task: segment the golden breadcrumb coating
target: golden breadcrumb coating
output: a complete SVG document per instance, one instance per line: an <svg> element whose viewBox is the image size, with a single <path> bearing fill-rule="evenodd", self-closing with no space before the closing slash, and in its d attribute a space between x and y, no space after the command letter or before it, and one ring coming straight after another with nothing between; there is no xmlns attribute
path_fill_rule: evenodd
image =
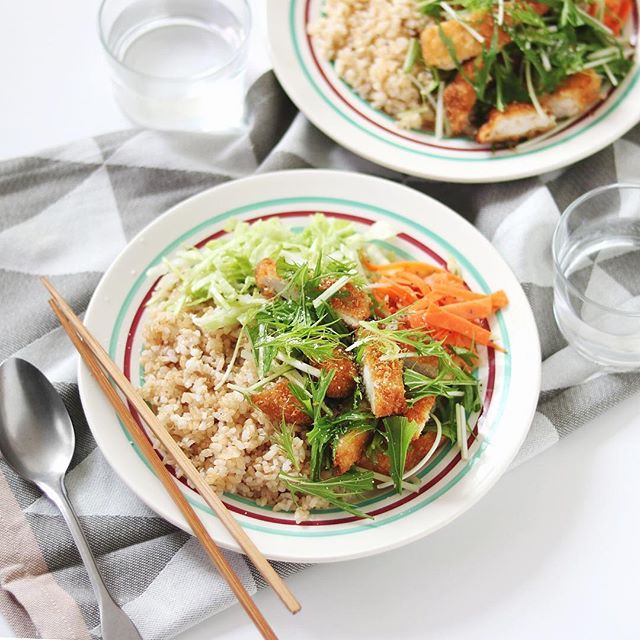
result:
<svg viewBox="0 0 640 640"><path fill-rule="evenodd" d="M266 389L254 394L251 399L256 406L275 424L279 424L283 419L287 424L306 427L311 425L312 421L311 417L304 412L300 403L290 390L289 383L286 379L282 378Z"/></svg>
<svg viewBox="0 0 640 640"><path fill-rule="evenodd" d="M476 136L476 141L485 144L504 142L514 142L533 137L554 127L556 123L555 119L551 113L539 114L533 105L526 103L510 103L502 112L496 109L490 111L488 120L480 128Z"/></svg>
<svg viewBox="0 0 640 640"><path fill-rule="evenodd" d="M361 367L362 377L367 398L370 404L372 412L376 417L386 417L392 415L401 415L406 411L407 407L405 396L403 376L403 365L401 359L381 361L383 353L373 341L364 346Z"/></svg>
<svg viewBox="0 0 640 640"><path fill-rule="evenodd" d="M353 430L346 433L339 438L334 448L334 463L339 474L345 473L363 456L365 448L372 435L372 431L363 431Z"/></svg>
<svg viewBox="0 0 640 640"><path fill-rule="evenodd" d="M327 389L327 396L330 398L343 398L347 397L353 393L356 387L357 369L355 364L350 356L345 352L343 348L336 348L334 358L319 363L319 368L324 371L334 371L334 375Z"/></svg>
<svg viewBox="0 0 640 640"><path fill-rule="evenodd" d="M340 318L349 326L353 328L358 326L361 320L367 320L371 314L371 301L367 293L348 281L340 290L329 299L329 303ZM327 277L322 280L319 287L322 292L327 289L336 282L335 278Z"/></svg>

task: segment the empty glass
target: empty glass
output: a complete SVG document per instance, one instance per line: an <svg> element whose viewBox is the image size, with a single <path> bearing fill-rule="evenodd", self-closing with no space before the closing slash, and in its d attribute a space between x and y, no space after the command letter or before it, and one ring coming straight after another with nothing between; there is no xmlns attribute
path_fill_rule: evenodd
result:
<svg viewBox="0 0 640 640"><path fill-rule="evenodd" d="M134 121L145 126L162 129L219 130L241 126L244 114L244 90L243 81L251 22L251 14L247 0L104 0L99 10L99 32L111 66L115 95L121 107Z"/></svg>
<svg viewBox="0 0 640 640"><path fill-rule="evenodd" d="M614 184L590 191L571 204L561 216L553 238L553 253L555 270L554 289L554 313L558 326L567 340L581 355L610 369L620 371L640 368L640 185L628 184Z"/></svg>

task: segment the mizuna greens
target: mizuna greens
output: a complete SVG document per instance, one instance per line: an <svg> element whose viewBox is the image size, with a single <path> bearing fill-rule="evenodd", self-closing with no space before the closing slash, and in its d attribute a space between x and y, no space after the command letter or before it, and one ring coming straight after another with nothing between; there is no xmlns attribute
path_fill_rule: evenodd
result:
<svg viewBox="0 0 640 640"><path fill-rule="evenodd" d="M428 263L398 260L377 241L391 238L392 232L384 225L375 225L364 235L350 222L316 214L302 231L285 227L278 219L234 224L228 234L199 248L187 248L162 265L165 273L152 304L168 299L166 310L174 314L188 314L205 335L225 327L240 332L217 389L225 385L243 396L268 419L272 429L270 437L288 461L279 476L281 490L296 496L314 496L357 517L369 517L351 503L360 495L391 485L396 492L416 489L415 478L447 438L466 457L468 444L473 442L471 426L481 408L480 385L473 372L481 356L475 336L485 339L487 319L508 303L502 291L487 296L469 291L459 275ZM258 379L245 387L227 382L240 353L251 359ZM453 328L429 325L428 318L440 316L457 318ZM163 298L163 291L172 291L172 297Z"/></svg>
<svg viewBox="0 0 640 640"><path fill-rule="evenodd" d="M392 116L399 128L432 131L436 138L470 138L483 145L511 146L552 136L590 111L626 79L634 62L635 41L626 26L634 0L334 0L324 6L325 12L309 29L319 50L334 64L334 71L375 109Z"/></svg>

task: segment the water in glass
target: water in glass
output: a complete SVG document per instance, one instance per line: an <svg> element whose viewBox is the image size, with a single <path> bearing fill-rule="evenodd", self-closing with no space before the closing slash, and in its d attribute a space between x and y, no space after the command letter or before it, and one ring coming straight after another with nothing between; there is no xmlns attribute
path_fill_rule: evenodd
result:
<svg viewBox="0 0 640 640"><path fill-rule="evenodd" d="M611 187L573 209L569 208L563 217L569 215L559 226L554 241L556 264L554 303L554 312L559 327L567 339L582 355L612 369L621 370L640 368L640 187L627 187L617 194Z"/></svg>
<svg viewBox="0 0 640 640"><path fill-rule="evenodd" d="M243 72L246 61L247 36L250 25L247 4L242 0L137 0L119 3L115 0L105 0L101 18L103 39L112 59L116 97L123 108L135 121L150 127L204 130L225 129L240 125L243 117ZM121 4L120 10L107 15L111 4Z"/></svg>

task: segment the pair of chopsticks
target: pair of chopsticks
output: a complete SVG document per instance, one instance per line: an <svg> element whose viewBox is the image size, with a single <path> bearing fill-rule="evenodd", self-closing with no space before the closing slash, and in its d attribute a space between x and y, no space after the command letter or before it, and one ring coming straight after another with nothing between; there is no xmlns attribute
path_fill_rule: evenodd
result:
<svg viewBox="0 0 640 640"><path fill-rule="evenodd" d="M182 513L214 564L229 585L235 595L264 638L278 640L273 631L219 548L213 540L166 468L123 400L111 384L110 379L117 386L196 489L290 611L297 614L301 606L280 577L226 508L222 501L201 476L192 463L166 430L130 382L118 368L98 341L87 329L48 279L42 277L42 281L51 296L49 303L72 342L129 433Z"/></svg>

